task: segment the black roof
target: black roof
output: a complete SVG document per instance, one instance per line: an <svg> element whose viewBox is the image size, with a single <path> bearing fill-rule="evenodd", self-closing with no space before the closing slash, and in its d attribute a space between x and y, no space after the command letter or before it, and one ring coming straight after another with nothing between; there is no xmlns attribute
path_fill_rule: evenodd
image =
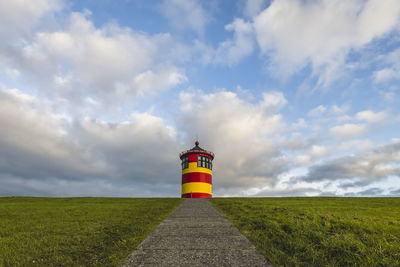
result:
<svg viewBox="0 0 400 267"><path fill-rule="evenodd" d="M200 147L199 148L199 143L197 140L194 147L179 154L179 157L182 158L182 156L186 155L187 154L191 154L197 152L199 152L204 153L210 155L214 160L214 153L211 152L204 149Z"/></svg>
<svg viewBox="0 0 400 267"><path fill-rule="evenodd" d="M194 147L189 150L189 151L196 150L207 151L205 150L198 146L198 145L197 143Z"/></svg>

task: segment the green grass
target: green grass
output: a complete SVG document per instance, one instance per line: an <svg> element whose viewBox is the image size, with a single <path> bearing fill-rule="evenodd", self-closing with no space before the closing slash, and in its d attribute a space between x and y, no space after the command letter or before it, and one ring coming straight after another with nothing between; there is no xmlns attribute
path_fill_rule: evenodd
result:
<svg viewBox="0 0 400 267"><path fill-rule="evenodd" d="M317 198L211 198L211 203L237 226L272 263L278 266L400 266L400 198Z"/></svg>
<svg viewBox="0 0 400 267"><path fill-rule="evenodd" d="M168 199L96 198L33 198L20 197L16 198L0 198L0 266L118 266L141 241L171 212L181 203L182 199Z"/></svg>

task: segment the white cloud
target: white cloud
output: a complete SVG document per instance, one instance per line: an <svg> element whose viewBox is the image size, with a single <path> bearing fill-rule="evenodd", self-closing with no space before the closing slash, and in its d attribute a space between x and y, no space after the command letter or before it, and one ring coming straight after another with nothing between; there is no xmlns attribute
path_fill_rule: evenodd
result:
<svg viewBox="0 0 400 267"><path fill-rule="evenodd" d="M110 123L96 119L87 118L81 119L74 129L79 140L79 142L83 144L100 158L109 164L112 171L109 175L111 179L119 180L120 183L131 183L132 187L136 187L140 184L150 184L156 182L163 184L178 183L176 176L178 173L178 169L171 169L167 166L174 166L180 163L177 157L179 151L176 146L176 133L173 128L165 124L163 119L147 113L133 113L130 120L119 123ZM163 153L159 153L162 146Z"/></svg>
<svg viewBox="0 0 400 267"><path fill-rule="evenodd" d="M22 93L16 90L0 90L0 123L2 131L0 133L0 143L2 148L0 154L0 168L2 173L23 177L35 179L46 179L56 174L62 177L78 177L78 175L99 175L107 168L107 164L101 161L92 160L90 153L86 150L77 146L69 139L66 126L68 122L62 114L53 113L47 105L36 98Z"/></svg>
<svg viewBox="0 0 400 267"><path fill-rule="evenodd" d="M20 78L20 73L17 69L11 68L6 68L4 71L8 77L9 77L14 80L16 80L19 76Z"/></svg>
<svg viewBox="0 0 400 267"><path fill-rule="evenodd" d="M350 105L345 104L341 106L336 105L328 106L320 105L309 111L307 114L310 117L321 120L329 120L344 121L351 120L351 117L346 114L350 109Z"/></svg>
<svg viewBox="0 0 400 267"><path fill-rule="evenodd" d="M319 145L313 145L312 142L309 142L308 146L311 146L304 154L298 155L294 157L294 160L298 166L306 166L311 164L315 162L316 161L323 161L325 156L329 154L332 150L331 148L325 146ZM307 146L304 143L302 147L300 145L300 150L305 150Z"/></svg>
<svg viewBox="0 0 400 267"><path fill-rule="evenodd" d="M383 111L379 112L374 112L370 110L366 110L359 112L356 115L357 120L366 121L370 123L381 123L385 121L388 117L388 115L387 113Z"/></svg>
<svg viewBox="0 0 400 267"><path fill-rule="evenodd" d="M268 93L263 93L263 101L259 104L262 106L263 110L267 112L268 113L274 113L278 111L282 108L287 104L287 101L282 92L266 92Z"/></svg>
<svg viewBox="0 0 400 267"><path fill-rule="evenodd" d="M359 137L366 134L374 129L377 124L381 124L386 122L390 115L384 111L378 112L374 112L370 110L366 110L358 112L353 118L346 115L339 118L345 118L345 120L353 120L362 121L366 123L348 123L331 127L330 130L330 134L332 137L346 139L358 138Z"/></svg>
<svg viewBox="0 0 400 267"><path fill-rule="evenodd" d="M284 94L278 91L263 92L258 100L250 90L224 91L209 93L187 90L180 93L179 99L161 99L174 107L168 110L146 99L135 96L153 95L184 83L198 66L194 65L186 70L179 64L204 52L203 62L223 64L231 67L253 53L257 42L264 54L280 67L280 72L291 74L310 63L315 77L320 76L322 85L337 74L338 68L346 64L349 51L356 53L371 41L380 39L389 33L397 15L397 1L300 1L274 1L261 13L265 1L247 1L244 12L248 20L237 18L224 28L233 35L213 49L204 38L194 41L194 51L176 41L169 33L149 34L122 27L113 22L96 27L88 10L81 13L68 13L61 1L39 0L33 4L28 1L0 1L0 73L6 80L25 89L31 95L16 89L0 89L0 195L20 194L59 195L179 196L180 176L178 153L189 146L198 134L202 146L216 153L214 173L214 191L215 195L278 194L303 194L319 192L314 183L324 179L333 180L345 177L368 181L398 174L397 166L400 155L398 151L380 147L370 152L376 145L371 141L353 139L370 132L378 123L387 122L390 115L384 111L363 110L349 117L350 105L321 105L309 111L306 119L290 116L292 120L287 122L280 112L288 104ZM203 37L210 17L203 1L164 1L165 14L178 29L191 30ZM315 161L325 166L324 175L318 176L315 165L302 188L289 186L283 189L276 186L282 178L301 169L301 177ZM380 83L394 78L399 69L397 51L378 60L386 64L376 72L376 81ZM356 155L335 161L329 159L336 153L341 155L355 149ZM329 133L321 132L321 137L307 135L307 131L317 129L328 129ZM355 164L356 170L352 173L346 160ZM338 167L341 173L332 170L331 165ZM370 6L373 2L377 7L373 13ZM384 11L388 4L392 4L392 10ZM153 107L162 117L152 114ZM148 112L135 110L136 105ZM387 13L385 19L379 19L382 13ZM118 110L118 116L108 110Z"/></svg>
<svg viewBox="0 0 400 267"><path fill-rule="evenodd" d="M246 22L242 19L235 19L232 23L225 26L226 31L233 31L234 35L233 40L228 40L220 43L218 49L215 51L216 55L215 62L218 63L229 65L237 64L245 57L249 55L253 52L254 48L254 43L253 28L251 23Z"/></svg>
<svg viewBox="0 0 400 267"><path fill-rule="evenodd" d="M364 1L354 0L350 1L330 0L316 1L283 0L272 2L270 6L253 19L257 40L262 52L271 58L278 75L286 77L311 64L313 75L317 75L319 85L327 85L341 73L350 51L358 51L373 40L381 38L393 30L400 20L400 3L395 0L372 0Z"/></svg>
<svg viewBox="0 0 400 267"><path fill-rule="evenodd" d="M62 7L62 0L37 0L33 1L27 0L15 0L11 1L5 0L0 0L0 36L2 36L2 42L12 42L16 39L29 37L31 27L37 23L41 17L50 12L58 10Z"/></svg>
<svg viewBox="0 0 400 267"><path fill-rule="evenodd" d="M318 117L323 115L323 113L328 109L325 106L321 105L319 105L319 106L313 109L308 112L308 116L314 117Z"/></svg>
<svg viewBox="0 0 400 267"><path fill-rule="evenodd" d="M286 101L280 93L265 94L264 99L257 103L253 104L240 99L236 93L224 91L210 94L199 92L180 93L183 115L178 127L178 132L184 132L189 143L198 134L201 144L206 144L205 148L214 152L216 156L214 165L215 189L218 194L223 194L222 188L235 188L238 193L246 188L274 183L279 173L285 170L289 163L287 158L281 154L276 144L273 140L279 137L279 133L284 132L286 127L281 115L265 108L265 102L275 107Z"/></svg>
<svg viewBox="0 0 400 267"><path fill-rule="evenodd" d="M301 156L296 156L296 158L295 159L297 164L301 166L302 165L307 165L311 163L312 161L311 157L308 155L299 155Z"/></svg>
<svg viewBox="0 0 400 267"><path fill-rule="evenodd" d="M329 151L330 150L326 147L325 146L313 145L311 149L311 155L315 158L320 158L326 155Z"/></svg>
<svg viewBox="0 0 400 267"><path fill-rule="evenodd" d="M22 46L14 45L11 54L0 48L0 56L5 58L6 68L15 69L21 75L28 79L32 86L40 88L39 93L54 98L61 97L83 105L82 99L89 95L105 105L112 103L116 99L133 99L138 95L153 94L168 89L188 80L180 68L176 67L173 63L179 61L185 49L174 41L168 33L152 35L135 32L128 28L122 28L115 24L107 24L100 28L96 28L90 19L90 11L84 13L71 13L65 27L56 30L31 33L32 37Z"/></svg>
<svg viewBox="0 0 400 267"><path fill-rule="evenodd" d="M375 79L376 82L379 83L388 81L394 79L400 79L400 72L398 69L392 68L384 68L374 73Z"/></svg>
<svg viewBox="0 0 400 267"><path fill-rule="evenodd" d="M307 128L308 125L306 121L302 118L301 118L297 120L297 122L292 124L293 129L296 130L302 128Z"/></svg>
<svg viewBox="0 0 400 267"><path fill-rule="evenodd" d="M70 118L53 110L45 101L16 90L2 89L0 95L0 146L0 194L5 195L21 194L46 195L161 196L179 195L180 185L179 152L187 148L197 134L202 146L216 154L214 165L214 195L241 195L269 193L284 194L295 191L301 186L318 190L320 180L354 179L364 185L391 175L398 175L397 165L400 161L400 154L397 148L399 142L394 140L393 146L376 147L370 142L353 142L357 147L357 155L335 160L325 159L332 152L342 151L350 148L336 146L335 148L322 144L323 140L294 133L289 141L284 138L291 130L278 112L287 102L281 92L268 92L263 94L263 98L254 103L240 98L236 93L225 91L207 94L200 91L182 92L177 103L182 112L177 117L173 126L167 124L163 118L147 113L135 112L125 121L113 123L94 118ZM305 167L317 161L321 163L310 168L310 174L303 179L303 184L289 185L283 188L277 187L281 178L295 167ZM348 132L354 132L354 126L336 127L341 137L349 137ZM96 100L88 97L84 100L96 105ZM78 186L86 186L91 189L84 190Z"/></svg>
<svg viewBox="0 0 400 267"><path fill-rule="evenodd" d="M246 0L244 10L244 14L248 17L252 17L256 15L261 11L265 4L265 0Z"/></svg>
<svg viewBox="0 0 400 267"><path fill-rule="evenodd" d="M306 137L299 133L294 132L291 136L290 139L286 139L286 138L282 140L280 146L284 147L286 149L293 151L304 151L311 148L312 146L321 142L321 138L315 137L317 136Z"/></svg>
<svg viewBox="0 0 400 267"><path fill-rule="evenodd" d="M117 123L110 123L96 119L87 118L67 119L61 114L55 112L43 101L16 90L9 90L1 89L0 94L0 124L2 131L0 131L0 186L0 195L13 195L17 194L70 196L75 195L114 195L121 196L146 195L179 195L179 160L177 156L179 152L177 145L175 129L165 124L163 119L147 113L133 113L129 121ZM81 188L75 191L81 185L86 185L89 189ZM154 188L154 183L161 184Z"/></svg>
<svg viewBox="0 0 400 267"><path fill-rule="evenodd" d="M172 66L161 67L158 73L154 73L153 71L149 70L139 74L133 79L134 87L138 88L139 94L147 94L151 92L157 92L168 89L182 83L188 81L187 77L183 73L183 72Z"/></svg>
<svg viewBox="0 0 400 267"><path fill-rule="evenodd" d="M335 126L330 129L330 135L336 138L344 138L342 139L356 138L365 134L369 131L367 125L363 124L355 124L347 123L349 124L338 125L340 126Z"/></svg>
<svg viewBox="0 0 400 267"><path fill-rule="evenodd" d="M197 0L165 0L162 5L162 10L161 11L175 28L182 30L190 29L196 32L201 35L204 35L205 27L210 20L210 18L207 12L203 7L201 2Z"/></svg>
<svg viewBox="0 0 400 267"><path fill-rule="evenodd" d="M311 167L308 174L297 178L299 180L310 182L328 180L334 181L335 180L351 181L352 186L365 186L377 181L385 179L391 176L400 177L400 147L398 143L389 143L389 144L378 146L367 152L365 152L351 156L345 156L336 158Z"/></svg>
<svg viewBox="0 0 400 267"><path fill-rule="evenodd" d="M400 49L397 49L392 52L388 54L383 56L383 63L387 66L373 73L373 75L375 79L375 82L380 83L381 83L397 79L400 79Z"/></svg>
<svg viewBox="0 0 400 267"><path fill-rule="evenodd" d="M180 176L178 153L187 148L188 141L183 147L177 144L185 140L192 141L197 132L202 143L216 154L214 173L215 177L215 194L221 194L226 189L236 188L238 194L249 187L262 186L276 182L277 176L288 168L288 159L282 155L274 141L286 127L281 116L269 109L267 113L265 103L269 103L272 107L282 106L286 101L280 93L266 93L263 100L254 104L242 100L234 93L224 91L212 94L204 94L200 92L186 93L182 92L179 100L183 113L178 116L176 127L168 126L163 119L148 113L133 113L129 120L117 123L112 123L92 118L67 118L48 107L44 101L16 90L2 90L0 100L1 104L0 121L1 128L0 141L2 148L0 155L1 172L0 184L6 186L7 191L1 190L0 194L12 194L9 192L31 192L36 195L54 195L55 191L62 195L74 195L73 191L80 183L92 187L87 192L93 195L113 195L126 194L125 186L132 188L132 192L138 192L138 188L149 188L148 195L164 195L179 194ZM154 183L161 183L157 188L150 189ZM61 190L60 185L71 185ZM42 186L45 179L49 186ZM76 194L83 194L83 190L78 190ZM95 103L95 99L86 100ZM10 179L16 182L9 184Z"/></svg>
<svg viewBox="0 0 400 267"><path fill-rule="evenodd" d="M330 110L331 110L331 113L337 115L342 115L347 113L350 109L351 108L350 105L343 105L341 106L333 105Z"/></svg>

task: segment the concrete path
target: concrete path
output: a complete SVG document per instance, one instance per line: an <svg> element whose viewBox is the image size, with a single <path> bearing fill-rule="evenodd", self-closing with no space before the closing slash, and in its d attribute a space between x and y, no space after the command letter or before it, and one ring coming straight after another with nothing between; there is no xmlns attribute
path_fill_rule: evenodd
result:
<svg viewBox="0 0 400 267"><path fill-rule="evenodd" d="M172 213L148 236L126 260L121 266L125 267L128 266L273 266L255 248L245 236L241 234L235 226L212 206L207 199L187 199Z"/></svg>

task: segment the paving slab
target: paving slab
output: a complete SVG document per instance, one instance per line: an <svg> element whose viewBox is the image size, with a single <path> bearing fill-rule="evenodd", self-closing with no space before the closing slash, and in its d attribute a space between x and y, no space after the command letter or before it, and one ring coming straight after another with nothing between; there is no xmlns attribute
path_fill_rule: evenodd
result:
<svg viewBox="0 0 400 267"><path fill-rule="evenodd" d="M207 199L187 199L160 224L132 253L120 267L137 266L272 266L261 253L258 252L254 246L233 224L214 208Z"/></svg>

